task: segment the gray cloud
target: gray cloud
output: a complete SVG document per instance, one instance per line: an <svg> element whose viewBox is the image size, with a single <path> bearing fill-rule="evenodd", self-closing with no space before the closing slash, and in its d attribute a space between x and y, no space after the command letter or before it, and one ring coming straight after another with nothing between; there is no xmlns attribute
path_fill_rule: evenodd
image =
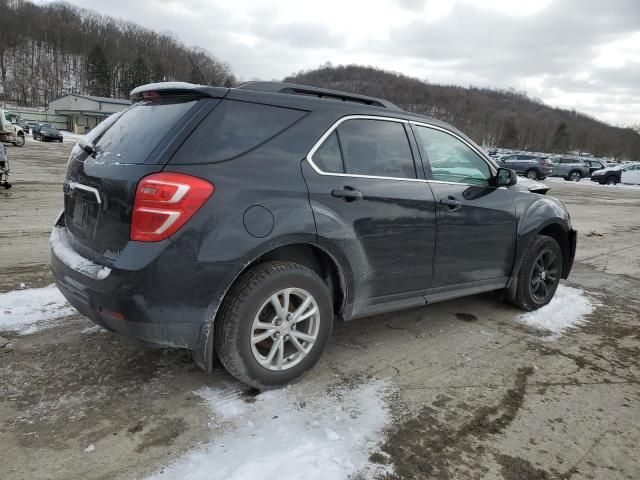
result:
<svg viewBox="0 0 640 480"><path fill-rule="evenodd" d="M129 20L159 31L171 31L189 45L199 45L231 65L235 73L245 79L278 79L298 70L313 68L324 62L369 64L442 83L525 89L533 96L560 106L572 107L617 123L640 123L640 45L630 43L625 47L630 58L606 69L594 61L603 45L630 38L634 32L640 33L640 0L552 0L545 8L516 16L512 5L508 11L500 10L497 2L490 8L483 2L458 0L447 14L434 20L426 12L440 0L388 0L363 4L360 12L342 0L326 0L321 8L335 10L335 15L319 15L318 10L292 0L272 1L249 0L232 3L209 0L109 0L70 0L75 4Z"/></svg>
<svg viewBox="0 0 640 480"><path fill-rule="evenodd" d="M263 40L278 42L298 48L326 48L341 47L344 43L346 39L344 35L333 34L326 25L308 22L292 22L283 24L279 23L271 24L264 21L264 19L255 22L252 33L261 36Z"/></svg>
<svg viewBox="0 0 640 480"><path fill-rule="evenodd" d="M640 3L636 0L621 0L608 2L605 9L600 1L556 1L533 16L513 17L482 9L476 6L458 4L451 13L434 23L418 20L405 27L395 29L386 48L389 53L410 55L437 61L457 61L460 69L467 69L489 81L504 83L504 79L515 80L519 77L568 72L586 66L593 60L597 46L622 38L631 32L640 30Z"/></svg>

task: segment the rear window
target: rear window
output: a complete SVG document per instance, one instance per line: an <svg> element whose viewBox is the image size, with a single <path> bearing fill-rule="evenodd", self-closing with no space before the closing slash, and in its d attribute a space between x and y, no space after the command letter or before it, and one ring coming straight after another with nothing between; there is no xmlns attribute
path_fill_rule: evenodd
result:
<svg viewBox="0 0 640 480"><path fill-rule="evenodd" d="M142 164L161 141L177 127L186 113L196 104L197 100L183 101L167 100L169 101L140 102L121 113L107 119L86 136L86 140L92 143L96 151L96 162L105 163Z"/></svg>
<svg viewBox="0 0 640 480"><path fill-rule="evenodd" d="M229 100L223 100L201 123L190 136L171 162L184 164L203 163L212 163L230 159L246 153L271 139L286 129L308 112L273 106Z"/></svg>

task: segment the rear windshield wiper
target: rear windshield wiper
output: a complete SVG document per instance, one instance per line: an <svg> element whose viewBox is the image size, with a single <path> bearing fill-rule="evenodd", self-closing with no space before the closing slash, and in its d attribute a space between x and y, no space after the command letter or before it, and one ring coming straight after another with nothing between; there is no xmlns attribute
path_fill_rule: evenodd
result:
<svg viewBox="0 0 640 480"><path fill-rule="evenodd" d="M96 148L90 143L86 143L81 141L77 142L82 149L84 151L88 154L93 158L96 158Z"/></svg>

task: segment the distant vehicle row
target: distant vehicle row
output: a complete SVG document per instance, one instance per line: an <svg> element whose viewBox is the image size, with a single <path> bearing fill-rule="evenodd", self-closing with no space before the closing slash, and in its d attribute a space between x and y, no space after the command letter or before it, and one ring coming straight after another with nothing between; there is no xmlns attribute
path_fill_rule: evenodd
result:
<svg viewBox="0 0 640 480"><path fill-rule="evenodd" d="M548 157L523 154L511 154L496 160L500 165L514 170L519 174L523 175L532 180L541 180L547 177L561 177L569 181L579 181L583 178L590 177L592 181L602 184L614 185L619 183L640 185L640 163L621 164L607 165L599 160L583 160L566 157Z"/></svg>

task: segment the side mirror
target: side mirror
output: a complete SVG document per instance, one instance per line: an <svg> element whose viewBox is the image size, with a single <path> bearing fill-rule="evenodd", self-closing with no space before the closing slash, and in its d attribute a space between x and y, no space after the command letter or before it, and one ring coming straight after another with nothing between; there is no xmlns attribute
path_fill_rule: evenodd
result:
<svg viewBox="0 0 640 480"><path fill-rule="evenodd" d="M511 169L505 168L498 168L498 170L495 179L495 184L498 188L502 186L507 187L515 185L517 182L517 175L515 171Z"/></svg>

